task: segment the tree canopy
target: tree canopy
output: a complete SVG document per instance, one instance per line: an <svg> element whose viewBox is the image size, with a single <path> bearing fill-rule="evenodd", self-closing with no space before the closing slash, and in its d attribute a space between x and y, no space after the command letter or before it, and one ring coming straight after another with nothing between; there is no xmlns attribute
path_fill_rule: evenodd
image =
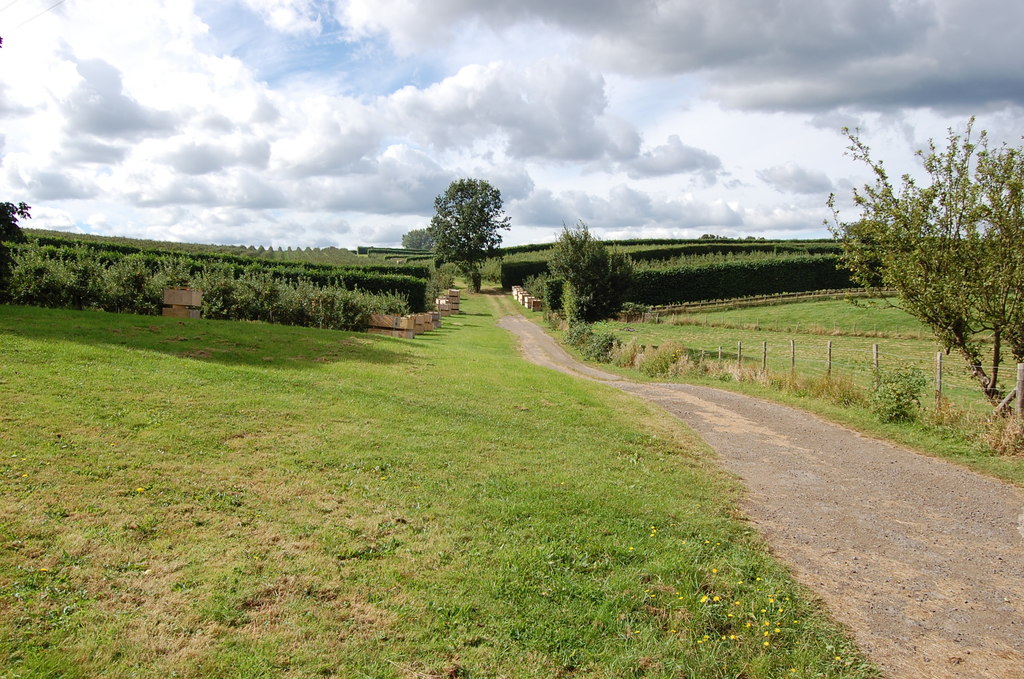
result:
<svg viewBox="0 0 1024 679"><path fill-rule="evenodd" d="M632 275L632 263L628 256L618 251L609 251L605 244L591 234L587 225L580 220L575 228L565 227L551 252L548 267L552 274L565 281L565 289L563 293L563 308L570 323L576 321L591 322L604 319L619 311Z"/></svg>
<svg viewBox="0 0 1024 679"><path fill-rule="evenodd" d="M445 192L435 198L435 213L428 231L435 243L434 252L442 261L454 263L469 280L473 291L479 291L481 283L480 267L484 260L494 255L502 240L500 231L510 229L510 218L504 214L500 191L485 180L473 179L459 179L451 183Z"/></svg>
<svg viewBox="0 0 1024 679"><path fill-rule="evenodd" d="M875 161L859 135L844 128L853 158L868 164L875 181L854 192L853 199L861 212L859 221L840 222L833 195L828 202L834 213L830 228L843 245L843 259L861 285L894 287L900 299L896 304L926 324L947 352L960 354L992 403L1002 396L997 379L1006 345L1017 362L1024 362L1024 150L1004 145L991 148L985 131L972 140L973 118L969 121L965 136L950 130L944 150L931 141L927 151L918 151L929 181L921 184L904 174L898 188L892 183L881 161Z"/></svg>
<svg viewBox="0 0 1024 679"><path fill-rule="evenodd" d="M402 236L402 245L404 248L418 250L432 250L434 247L434 240L431 236L428 229L425 228L421 229L413 229Z"/></svg>

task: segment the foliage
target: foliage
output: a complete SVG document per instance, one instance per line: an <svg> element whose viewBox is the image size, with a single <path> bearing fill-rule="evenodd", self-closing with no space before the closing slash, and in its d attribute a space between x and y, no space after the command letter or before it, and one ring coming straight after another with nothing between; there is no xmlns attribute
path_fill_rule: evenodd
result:
<svg viewBox="0 0 1024 679"><path fill-rule="evenodd" d="M590 339L593 334L593 324L582 322L570 323L563 336L563 340L569 345L576 348L580 348Z"/></svg>
<svg viewBox="0 0 1024 679"><path fill-rule="evenodd" d="M6 291L11 272L11 256L9 247L6 243L14 243L23 242L25 238L18 219L27 219L31 218L29 206L23 202L16 204L4 201L0 206L0 302L7 297Z"/></svg>
<svg viewBox="0 0 1024 679"><path fill-rule="evenodd" d="M854 280L867 287L880 283L897 289L901 307L928 326L945 350L959 353L991 403L1000 400L999 367L1004 344L1008 344L1016 361L1024 360L1024 150L1005 146L991 149L984 131L976 142L972 140L973 118L964 137L950 130L944 151L930 141L928 152L919 151L929 182L920 184L905 174L898 189L891 181L881 161L872 160L869 149L856 134L846 130L853 158L866 163L873 173L875 182L854 191L854 200L861 212L858 222L840 222L832 200L834 235L842 241L844 262L854 273ZM991 360L983 361L984 339L991 338Z"/></svg>
<svg viewBox="0 0 1024 679"><path fill-rule="evenodd" d="M563 280L568 291L563 290L563 310L570 323L574 321L592 322L604 319L614 314L620 306L632 275L632 261L619 251L611 251L598 239L591 235L586 224L580 221L575 228L564 227L552 253L549 265L553 275Z"/></svg>
<svg viewBox="0 0 1024 679"><path fill-rule="evenodd" d="M266 274L278 281L294 284L302 280L307 280L321 287L336 287L376 294L399 294L405 297L411 310L418 312L426 310L427 277L432 268L422 267L423 278L397 274L401 269L386 266L354 267L340 267L315 264L270 262L232 256L204 254L182 255L118 245L60 240L55 244L41 244L37 241L11 246L15 259L19 259L28 251L35 251L45 258L64 261L91 259L107 270L122 260L131 259L136 267L144 267L153 275L161 274L170 284L197 276L210 267L220 268L231 280ZM159 309L160 300L153 297L154 309ZM120 302L114 301L113 305L120 309ZM105 304L92 304L105 309ZM161 278L161 286L167 283Z"/></svg>
<svg viewBox="0 0 1024 679"><path fill-rule="evenodd" d="M442 296L446 295L448 290L454 287L455 281L456 267L452 264L443 264L434 268L428 284L428 298L432 301Z"/></svg>
<svg viewBox="0 0 1024 679"><path fill-rule="evenodd" d="M19 219L31 219L30 206L22 202L16 204L9 202L4 202L0 204L0 242L24 242L24 235L19 225Z"/></svg>
<svg viewBox="0 0 1024 679"><path fill-rule="evenodd" d="M501 241L500 231L510 229L510 218L503 213L500 191L484 180L470 179L460 179L451 183L446 191L435 198L435 213L428 230L435 243L435 252L442 261L455 263L469 280L473 291L479 292L481 285L480 268L485 259L493 256Z"/></svg>
<svg viewBox="0 0 1024 679"><path fill-rule="evenodd" d="M917 418L917 410L920 405L920 396L927 383L927 378L920 369L910 366L901 366L896 368L878 371L875 376L875 382L870 399L870 409L884 422L894 422L911 421Z"/></svg>
<svg viewBox="0 0 1024 679"><path fill-rule="evenodd" d="M668 305L688 302L780 293L842 288L851 286L849 272L838 268L839 258L833 255L785 255L773 258L754 257L748 258L698 260L690 264L666 269L639 269L634 272L632 285L626 297L628 301L649 305Z"/></svg>
<svg viewBox="0 0 1024 679"><path fill-rule="evenodd" d="M605 363L610 362L616 343L615 337L611 333L605 332L593 332L588 340L580 349L583 356L588 359Z"/></svg>
<svg viewBox="0 0 1024 679"><path fill-rule="evenodd" d="M545 281L542 299L544 304L544 309L554 312L560 312L563 308L564 280L560 278L548 277Z"/></svg>
<svg viewBox="0 0 1024 679"><path fill-rule="evenodd" d="M416 250L433 250L435 243L428 229L425 228L421 229L413 229L402 236L402 246L407 249Z"/></svg>
<svg viewBox="0 0 1024 679"><path fill-rule="evenodd" d="M172 285L187 285L203 290L202 315L212 319L253 320L335 329L360 330L367 328L370 312L408 314L410 305L404 295L386 292L372 293L319 283L309 278L280 276L275 268L245 267L206 263L199 268L187 257L154 257L141 253L105 258L91 248L44 248L29 244L16 247L15 264L10 286L10 298L15 304L82 309L91 308L114 312L154 315L161 313L163 288Z"/></svg>

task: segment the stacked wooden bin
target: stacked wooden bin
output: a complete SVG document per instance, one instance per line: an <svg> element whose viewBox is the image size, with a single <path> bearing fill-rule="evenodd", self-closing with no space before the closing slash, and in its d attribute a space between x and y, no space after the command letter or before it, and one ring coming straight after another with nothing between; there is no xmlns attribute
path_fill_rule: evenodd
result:
<svg viewBox="0 0 1024 679"><path fill-rule="evenodd" d="M371 314L369 333L380 334L395 337L411 339L418 335L441 327L441 318L459 312L459 290L448 290L446 295L436 300L438 311L400 316L381 314Z"/></svg>
<svg viewBox="0 0 1024 679"><path fill-rule="evenodd" d="M522 286L513 286L512 291L513 295L518 302L528 309L534 311L542 311L543 307L543 303L541 299L530 295Z"/></svg>
<svg viewBox="0 0 1024 679"><path fill-rule="evenodd" d="M199 318L202 301L202 291L183 287L170 287L163 290L163 306L162 315L167 317L184 318Z"/></svg>

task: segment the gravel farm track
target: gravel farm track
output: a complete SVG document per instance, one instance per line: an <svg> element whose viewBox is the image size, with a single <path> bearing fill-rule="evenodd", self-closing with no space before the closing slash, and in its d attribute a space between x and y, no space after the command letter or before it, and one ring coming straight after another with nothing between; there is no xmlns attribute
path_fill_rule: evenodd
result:
<svg viewBox="0 0 1024 679"><path fill-rule="evenodd" d="M538 326L518 314L502 318L498 324L518 336L523 355L532 362L582 378L599 381L655 403L696 430L717 453L722 465L740 478L746 489L742 510L800 582L819 596L834 616L850 630L862 651L892 679L1024 679L1024 494L1017 488L944 461L867 437L802 411L714 388L680 384L634 382L578 363Z"/></svg>

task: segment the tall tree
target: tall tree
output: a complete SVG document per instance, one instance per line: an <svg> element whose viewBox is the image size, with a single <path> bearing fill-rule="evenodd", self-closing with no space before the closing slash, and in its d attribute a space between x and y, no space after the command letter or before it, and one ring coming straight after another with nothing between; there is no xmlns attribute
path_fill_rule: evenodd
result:
<svg viewBox="0 0 1024 679"><path fill-rule="evenodd" d="M22 242L26 239L19 225L19 219L27 219L31 218L29 206L23 202L16 204L4 201L0 206L0 300L6 299L8 283L13 263L9 249L5 242Z"/></svg>
<svg viewBox="0 0 1024 679"><path fill-rule="evenodd" d="M844 262L853 272L856 281L866 286L890 286L898 292L898 305L928 326L946 351L959 353L991 402L1001 397L998 381L1004 343L1008 343L1015 360L1024 362L1024 222L1022 218L1022 187L1024 168L1020 149L1004 146L990 150L986 133L972 141L973 117L963 137L950 129L945 150L930 141L928 152L918 151L930 181L922 185L906 174L895 188L882 163L871 158L870 151L857 134L845 129L853 157L869 165L875 182L853 192L854 202L862 210L859 221L840 222L833 195L828 202L833 211L832 233L842 241Z"/></svg>
<svg viewBox="0 0 1024 679"><path fill-rule="evenodd" d="M548 265L552 274L564 280L566 285L563 294L563 308L569 321L593 322L609 317L620 309L626 290L632 277L632 263L628 256L618 251L609 251L605 244L591 234L587 225L580 220L575 228L564 227L562 232L552 251Z"/></svg>
<svg viewBox="0 0 1024 679"><path fill-rule="evenodd" d="M435 212L428 231L435 243L435 253L441 261L454 263L462 274L468 278L473 291L478 292L481 286L480 265L489 257L493 256L502 239L500 231L510 229L510 218L504 214L500 191L485 180L471 179L460 179L451 183L445 192L435 198Z"/></svg>
<svg viewBox="0 0 1024 679"><path fill-rule="evenodd" d="M402 246L407 249L424 250L432 250L435 244L433 239L430 234L428 229L413 229L402 236Z"/></svg>

